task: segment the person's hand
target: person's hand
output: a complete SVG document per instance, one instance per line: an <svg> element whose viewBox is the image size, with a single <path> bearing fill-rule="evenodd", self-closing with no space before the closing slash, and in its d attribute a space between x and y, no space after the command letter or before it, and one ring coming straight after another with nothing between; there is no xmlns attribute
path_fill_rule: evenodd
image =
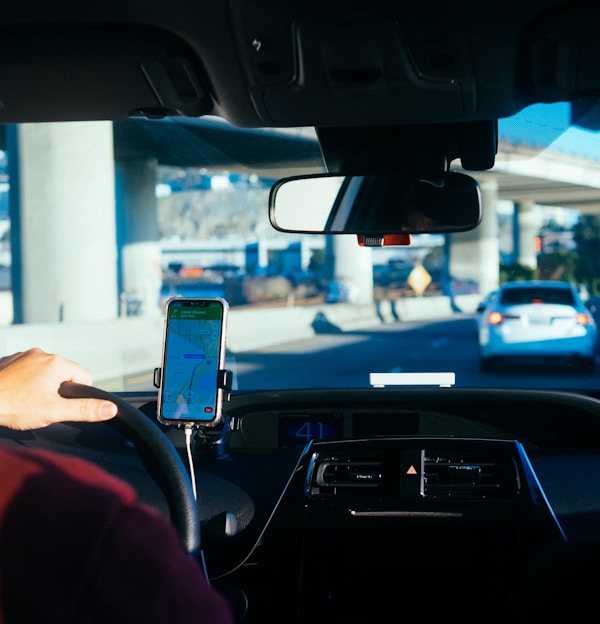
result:
<svg viewBox="0 0 600 624"><path fill-rule="evenodd" d="M117 406L109 401L90 398L73 399L60 396L58 392L60 385L67 380L91 386L92 380L89 371L84 367L57 354L49 354L38 348L28 350L0 359L0 425L19 430L40 428L56 422L69 421L73 422L82 421L94 422L107 420L117 415Z"/></svg>

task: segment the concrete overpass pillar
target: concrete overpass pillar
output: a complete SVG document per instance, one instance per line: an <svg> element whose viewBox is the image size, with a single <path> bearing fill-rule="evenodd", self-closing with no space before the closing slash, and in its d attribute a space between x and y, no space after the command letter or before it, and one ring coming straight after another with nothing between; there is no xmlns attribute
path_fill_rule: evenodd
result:
<svg viewBox="0 0 600 624"><path fill-rule="evenodd" d="M484 294L497 288L499 284L499 256L497 208L498 192L496 180L487 179L480 183L482 195L482 220L478 227L468 232L455 233L450 235L449 273L453 280L474 280L479 286L480 293Z"/></svg>
<svg viewBox="0 0 600 624"><path fill-rule="evenodd" d="M121 315L126 315L128 306L130 314L148 316L160 314L159 301L159 293L161 285L161 266L157 204L155 191L157 162L153 160L133 160L116 163L118 231L118 239L121 252L119 288L121 296Z"/></svg>
<svg viewBox="0 0 600 624"><path fill-rule="evenodd" d="M332 263L332 279L342 285L347 285L350 291L351 303L371 303L373 299L373 276L372 253L371 248L359 246L355 235L330 235L328 239L328 246L327 255L331 254L330 258Z"/></svg>
<svg viewBox="0 0 600 624"><path fill-rule="evenodd" d="M535 237L537 236L539 227L534 210L534 203L530 201L522 201L514 204L515 217L513 222L514 232L514 239L516 247L515 252L515 259L519 264L536 269L537 265L537 255L535 247Z"/></svg>
<svg viewBox="0 0 600 624"><path fill-rule="evenodd" d="M13 270L14 322L38 323L64 321L94 321L115 319L118 313L116 279L115 204L112 122L82 122L77 123L27 124L13 128L9 146L11 197L11 223L13 243L18 249L15 255L16 264Z"/></svg>

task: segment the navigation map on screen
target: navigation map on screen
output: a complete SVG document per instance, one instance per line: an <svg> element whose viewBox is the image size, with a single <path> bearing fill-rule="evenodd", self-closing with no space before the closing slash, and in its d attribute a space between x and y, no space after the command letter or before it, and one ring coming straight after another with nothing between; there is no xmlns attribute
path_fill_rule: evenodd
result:
<svg viewBox="0 0 600 624"><path fill-rule="evenodd" d="M174 301L169 305L165 352L165 359L163 364L162 417L171 420L198 421L209 421L215 417L217 394L217 382L220 360L219 354L223 319L223 306L219 301L211 302L202 307L183 301Z"/></svg>

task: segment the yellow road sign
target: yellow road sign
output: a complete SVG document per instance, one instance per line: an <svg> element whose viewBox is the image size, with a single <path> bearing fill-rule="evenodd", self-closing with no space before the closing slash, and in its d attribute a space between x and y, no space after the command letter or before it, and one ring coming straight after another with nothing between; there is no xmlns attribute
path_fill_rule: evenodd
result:
<svg viewBox="0 0 600 624"><path fill-rule="evenodd" d="M418 264L413 268L408 277L408 282L416 295L422 295L425 290L432 280L432 277L422 265Z"/></svg>

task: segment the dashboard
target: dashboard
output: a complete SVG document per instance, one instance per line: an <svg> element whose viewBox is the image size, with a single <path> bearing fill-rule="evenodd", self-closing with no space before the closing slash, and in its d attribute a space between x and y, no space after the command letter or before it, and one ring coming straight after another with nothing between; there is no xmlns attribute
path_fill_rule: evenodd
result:
<svg viewBox="0 0 600 624"><path fill-rule="evenodd" d="M600 506L600 403L595 397L566 392L440 388L432 389L382 389L262 391L234 393L225 404L226 426L222 432L202 431L194 438L193 451L203 545L208 572L215 586L227 595L240 621L250 623L268 620L274 608L284 620L361 622L385 617L401 603L427 607L428 617L460 617L462 622L505 622L512 618L521 594L522 572L532 557L575 536L599 540ZM148 476L133 447L107 424L61 424L34 432L0 432L5 443L38 446L85 457L133 484L142 500L168 515L163 494ZM156 422L156 396L152 393L129 393L125 398ZM185 458L184 431L158 424Z"/></svg>
<svg viewBox="0 0 600 624"><path fill-rule="evenodd" d="M230 425L224 440L225 450L211 456L204 446L204 470L235 482L253 501L252 517L238 535L205 541L207 558L219 589L236 597L249 622L264 620L273 607L300 621L360 621L385 616L400 600L428 605L429 617L445 617L460 610L461 621L480 621L482 612L490 622L510 620L519 598L521 573L530 559L552 545L568 542L569 536L597 538L600 501L595 485L600 477L600 404L595 397L565 392L441 388L436 390L384 389L236 393L225 406ZM487 596L476 602L471 596Z"/></svg>
<svg viewBox="0 0 600 624"><path fill-rule="evenodd" d="M410 389L384 389L266 392L239 394L225 407L232 429L228 443L232 451L271 451L293 452L303 448L308 442L386 436L442 436L497 439L517 439L530 449L600 449L600 403L595 398L571 393L528 390L505 390L438 388L433 390ZM565 425L574 420L578 423L576 427Z"/></svg>

